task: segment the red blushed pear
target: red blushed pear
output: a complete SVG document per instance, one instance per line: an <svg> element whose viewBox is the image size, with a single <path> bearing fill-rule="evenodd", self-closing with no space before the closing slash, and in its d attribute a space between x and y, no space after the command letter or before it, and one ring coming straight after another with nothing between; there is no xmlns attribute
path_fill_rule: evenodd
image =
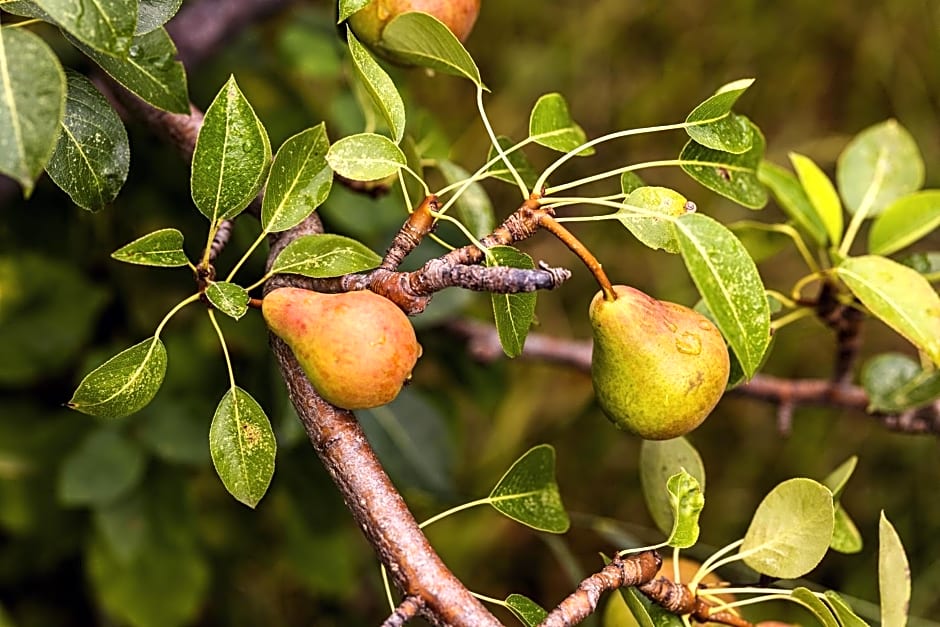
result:
<svg viewBox="0 0 940 627"><path fill-rule="evenodd" d="M306 375L321 396L336 406L350 410L376 407L392 402L408 379L421 353L412 325L401 309L389 300L370 291L357 291L338 294L326 294L295 288L278 288L266 295L262 303L263 315L270 329L289 345Z"/></svg>
<svg viewBox="0 0 940 627"><path fill-rule="evenodd" d="M373 48L380 42L382 33L386 25L399 14L416 11L430 14L446 25L461 42L465 41L472 29L480 9L480 0L372 0L368 5L350 17L348 23L359 40Z"/></svg>
<svg viewBox="0 0 940 627"><path fill-rule="evenodd" d="M603 290L594 297L589 310L593 331L592 379L597 399L604 412L616 426L646 439L659 440L674 438L692 431L708 416L725 391L730 371L730 361L725 343L718 329L704 316L682 305L657 300L638 290L625 286L613 286L614 299L606 299Z"/></svg>

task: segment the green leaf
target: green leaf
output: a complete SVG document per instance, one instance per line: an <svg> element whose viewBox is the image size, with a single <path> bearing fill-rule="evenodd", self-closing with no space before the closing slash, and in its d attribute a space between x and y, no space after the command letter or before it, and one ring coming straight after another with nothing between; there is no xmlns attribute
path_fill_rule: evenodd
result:
<svg viewBox="0 0 940 627"><path fill-rule="evenodd" d="M352 180L365 181L377 180L393 175L406 164L406 159L401 149L386 137L369 132L345 137L330 146L325 159L336 173Z"/></svg>
<svg viewBox="0 0 940 627"><path fill-rule="evenodd" d="M212 282L205 291L205 295L214 308L238 321L247 312L248 304L250 298L248 292L242 287L236 284L229 282Z"/></svg>
<svg viewBox="0 0 940 627"><path fill-rule="evenodd" d="M651 601L634 587L629 587L621 591L629 609L641 627L683 627L684 624L680 616L667 610Z"/></svg>
<svg viewBox="0 0 940 627"><path fill-rule="evenodd" d="M617 589L607 596L607 600L601 615L601 623L602 627L640 627L639 623L627 605L621 590ZM653 627L650 625L644 625L644 627Z"/></svg>
<svg viewBox="0 0 940 627"><path fill-rule="evenodd" d="M214 224L237 215L247 207L263 186L271 160L271 148L266 130L231 76L207 109L196 143L192 163L191 187L193 199L198 209Z"/></svg>
<svg viewBox="0 0 940 627"><path fill-rule="evenodd" d="M905 256L898 260L903 264L914 269L925 277L928 281L933 282L940 280L940 252L924 252L922 253L913 253Z"/></svg>
<svg viewBox="0 0 940 627"><path fill-rule="evenodd" d="M93 211L99 210L115 199L126 179L129 167L130 153L127 134L121 120L105 98L97 90L89 80L74 71L67 70L68 90L65 113L54 152L45 167L51 179L70 196L74 203L85 209Z"/></svg>
<svg viewBox="0 0 940 627"><path fill-rule="evenodd" d="M620 183L622 192L625 197L630 195L634 191L646 185L642 178L634 172L630 171L626 171L621 174Z"/></svg>
<svg viewBox="0 0 940 627"><path fill-rule="evenodd" d="M711 149L692 140L685 145L680 154L681 168L691 177L705 187L750 209L760 209L766 204L768 199L766 190L758 178L757 173L763 157L765 142L763 135L757 127L745 118L753 136L753 145L745 153L737 154Z"/></svg>
<svg viewBox="0 0 940 627"><path fill-rule="evenodd" d="M60 472L58 486L58 501L67 506L100 506L113 502L136 486L142 478L146 459L139 447L113 428L103 427L94 431L65 459Z"/></svg>
<svg viewBox="0 0 940 627"><path fill-rule="evenodd" d="M123 562L128 562L136 557L144 543L149 530L141 490L136 490L121 498L94 508L94 515L95 527L102 538L106 540L111 551L117 559Z"/></svg>
<svg viewBox="0 0 940 627"><path fill-rule="evenodd" d="M278 150L273 163L263 198L261 220L264 232L279 232L292 228L305 219L326 200L332 187L333 173L326 159L329 143L324 122L317 126L301 132L287 139Z"/></svg>
<svg viewBox="0 0 940 627"><path fill-rule="evenodd" d="M172 18L177 13L181 6L183 0L140 0L135 31L135 35L142 35L150 32L162 26Z"/></svg>
<svg viewBox="0 0 940 627"><path fill-rule="evenodd" d="M30 197L35 182L53 151L65 109L66 89L66 78L56 55L42 39L24 28L0 28L0 173L10 176L21 185L26 198Z"/></svg>
<svg viewBox="0 0 940 627"><path fill-rule="evenodd" d="M190 109L185 70L181 62L175 60L177 49L164 28L158 28L145 34L134 36L127 57L116 57L92 49L78 42L73 41L77 46L115 80L156 108L175 113L190 114Z"/></svg>
<svg viewBox="0 0 940 627"><path fill-rule="evenodd" d="M371 0L339 0L338 5L338 18L337 23L343 22L353 14L360 10L370 3Z"/></svg>
<svg viewBox="0 0 940 627"><path fill-rule="evenodd" d="M905 355L896 353L886 353L874 357L865 364L861 376L861 382L869 396L868 412L877 411L895 413L922 406L940 397L940 371L933 369L923 369L921 364Z"/></svg>
<svg viewBox="0 0 940 627"><path fill-rule="evenodd" d="M808 199L825 227L830 242L837 244L841 241L843 230L843 220L841 202L833 184L823 171L809 158L796 153L790 153L790 160L795 169L801 185Z"/></svg>
<svg viewBox="0 0 940 627"><path fill-rule="evenodd" d="M537 296L535 292L506 294L491 293L491 298L496 326L502 348L508 357L514 358L522 354L526 338L534 318ZM510 246L495 246L488 249L492 254L493 260L487 259L487 266L502 266L531 269L535 268L535 264L530 256Z"/></svg>
<svg viewBox="0 0 940 627"><path fill-rule="evenodd" d="M534 627L540 624L548 615L547 611L530 599L520 594L511 594L505 598L506 605L512 612L517 617L528 627Z"/></svg>
<svg viewBox="0 0 940 627"><path fill-rule="evenodd" d="M833 534L830 543L830 548L841 553L848 554L852 554L860 552L863 547L863 539L854 522L841 505L840 503L834 510L834 521Z"/></svg>
<svg viewBox="0 0 940 627"><path fill-rule="evenodd" d="M403 137L406 120L404 103L393 81L366 49L356 38L351 29L347 29L347 41L355 70L357 75L391 130L392 138L397 145Z"/></svg>
<svg viewBox="0 0 940 627"><path fill-rule="evenodd" d="M870 253L884 255L893 253L919 240L940 227L940 190L927 190L900 197L891 203L873 223L869 234L868 247Z"/></svg>
<svg viewBox="0 0 940 627"><path fill-rule="evenodd" d="M271 268L271 273L290 273L316 278L335 276L376 268L382 261L381 257L357 240L334 234L317 234L299 237L286 247L278 256Z"/></svg>
<svg viewBox="0 0 940 627"><path fill-rule="evenodd" d="M522 150L517 149L506 155L512 167L520 176L527 189L532 190L538 179L538 174ZM512 184L517 184L515 179L502 159L492 165L486 172L489 175ZM497 140L500 147L505 151L514 146L516 142L506 136L499 136ZM491 145L487 155L487 163L497 157L497 150Z"/></svg>
<svg viewBox="0 0 940 627"><path fill-rule="evenodd" d="M570 522L561 500L554 474L555 470L555 452L553 446L542 444L530 449L509 468L490 493L488 498L490 505L506 516L534 529L551 533L564 533L569 529Z"/></svg>
<svg viewBox="0 0 940 627"><path fill-rule="evenodd" d="M847 603L835 592L830 590L824 592L824 596L838 619L842 627L869 627L869 624L856 615Z"/></svg>
<svg viewBox="0 0 940 627"><path fill-rule="evenodd" d="M801 577L816 567L828 550L834 523L834 509L832 495L828 488L817 482L804 478L795 478L780 483L764 498L756 511L745 536L739 552L746 564L758 572L775 578L790 579Z"/></svg>
<svg viewBox="0 0 940 627"><path fill-rule="evenodd" d="M910 569L902 542L895 529L882 510L879 522L879 560L878 565L881 608L881 624L885 627L902 627L907 624L911 589Z"/></svg>
<svg viewBox="0 0 940 627"><path fill-rule="evenodd" d="M466 78L474 82L479 88L485 88L478 69L471 56L446 25L427 13L415 12L405 12L398 15L388 23L382 32L380 45L385 52L400 62L426 67L443 73Z"/></svg>
<svg viewBox="0 0 940 627"><path fill-rule="evenodd" d="M829 474L822 482L832 493L834 499L838 500L846 484L855 470L858 460L857 456L852 456Z"/></svg>
<svg viewBox="0 0 940 627"><path fill-rule="evenodd" d="M85 44L98 51L120 57L128 56L137 21L138 0L34 0L36 4L55 20L56 24Z"/></svg>
<svg viewBox="0 0 940 627"><path fill-rule="evenodd" d="M656 216L659 215L677 217L694 210L694 205L690 205L685 197L669 188L650 186L643 186L635 189L623 201L624 207L615 214L617 220L633 234L640 242L653 249L662 249L672 253L679 253L679 247L672 221Z"/></svg>
<svg viewBox="0 0 940 627"><path fill-rule="evenodd" d="M690 548L696 544L699 536L699 515L704 506L704 494L698 481L690 474L684 470L670 477L667 483L667 490L673 515L674 524L667 541L668 545L674 548Z"/></svg>
<svg viewBox="0 0 940 627"><path fill-rule="evenodd" d="M846 259L835 269L838 275L870 312L926 353L934 363L940 365L940 298L925 278L914 270L884 257L871 255Z"/></svg>
<svg viewBox="0 0 940 627"><path fill-rule="evenodd" d="M119 353L91 372L82 380L67 406L83 413L105 418L119 418L135 413L150 402L162 384L166 369L167 359L165 347L159 337L151 337Z"/></svg>
<svg viewBox="0 0 940 627"><path fill-rule="evenodd" d="M762 161L758 171L758 179L770 189L784 213L805 231L817 245L824 246L828 239L828 232L822 218L809 198L796 176L784 169L768 161Z"/></svg>
<svg viewBox="0 0 940 627"><path fill-rule="evenodd" d="M770 312L763 285L756 266L741 242L725 227L710 217L694 213L681 216L674 223L681 254L688 270L719 328L736 355L747 378L751 378L760 366L770 342Z"/></svg>
<svg viewBox="0 0 940 627"><path fill-rule="evenodd" d="M641 445L639 457L640 479L644 498L651 516L658 529L665 535L669 536L676 523L670 495L667 489L667 483L671 477L683 471L695 478L703 493L705 486L705 471L699 452L683 437L660 441L644 440Z"/></svg>
<svg viewBox="0 0 940 627"><path fill-rule="evenodd" d="M924 165L919 149L908 131L893 119L870 127L858 134L846 147L838 158L836 174L839 191L849 212L854 214L862 211L867 218L877 216L896 199L920 189L924 180Z"/></svg>
<svg viewBox="0 0 940 627"><path fill-rule="evenodd" d="M495 214L490 198L481 184L474 180L457 199L455 204L457 216L467 229L477 238L482 238L490 234L496 226ZM436 166L441 173L448 185L469 178L469 173L458 165L445 159L436 161Z"/></svg>
<svg viewBox="0 0 940 627"><path fill-rule="evenodd" d="M797 587L791 592L791 597L796 600L810 611L820 622L825 627L840 627L834 615L828 606L808 589L803 587Z"/></svg>
<svg viewBox="0 0 940 627"><path fill-rule="evenodd" d="M219 403L211 424L209 438L211 456L216 470L224 485L234 498L253 509L264 495L273 476L276 451L276 441L268 419L260 405L244 390L236 386L228 391Z"/></svg>
<svg viewBox="0 0 940 627"><path fill-rule="evenodd" d="M529 129L529 136L534 138L535 142L541 145L563 153L571 152L588 141L582 128L571 117L567 103L562 95L558 93L550 93L542 96L537 100L530 114ZM580 157L595 154L594 148L586 148L577 153Z"/></svg>
<svg viewBox="0 0 940 627"><path fill-rule="evenodd" d="M24 17L39 19L50 23L54 23L54 19L37 5L34 0L0 0L0 8L5 12Z"/></svg>
<svg viewBox="0 0 940 627"><path fill-rule="evenodd" d="M747 152L752 146L754 140L751 126L747 119L731 112L732 107L747 88L753 83L755 79L741 79L727 84L718 89L715 94L696 107L687 117L686 122L698 124L685 129L694 141L711 149L738 154Z"/></svg>
<svg viewBox="0 0 940 627"><path fill-rule="evenodd" d="M188 260L182 247L183 243L183 235L178 229L168 228L152 232L126 245L112 253L111 257L123 262L141 265L167 267L175 267L187 265Z"/></svg>

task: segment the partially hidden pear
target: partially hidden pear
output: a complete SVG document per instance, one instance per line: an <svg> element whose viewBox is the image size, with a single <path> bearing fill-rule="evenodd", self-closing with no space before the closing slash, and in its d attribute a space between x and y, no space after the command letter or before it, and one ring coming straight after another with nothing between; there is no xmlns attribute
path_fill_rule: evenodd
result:
<svg viewBox="0 0 940 627"><path fill-rule="evenodd" d="M592 381L599 404L610 420L618 427L646 439L657 440L670 439L690 432L706 418L723 394L729 377L730 361L725 343L718 329L704 316L682 305L657 300L629 286L613 286L617 299L606 300L602 291L593 298L589 312L593 330Z"/></svg>
<svg viewBox="0 0 940 627"><path fill-rule="evenodd" d="M276 289L267 294L262 301L262 311L269 328L289 345L306 375L321 396L334 405L350 410L376 407L389 403L398 395L403 385L410 377L421 350L411 323L399 307L387 299L370 291L356 291L337 294L325 294L302 289L286 287Z"/></svg>

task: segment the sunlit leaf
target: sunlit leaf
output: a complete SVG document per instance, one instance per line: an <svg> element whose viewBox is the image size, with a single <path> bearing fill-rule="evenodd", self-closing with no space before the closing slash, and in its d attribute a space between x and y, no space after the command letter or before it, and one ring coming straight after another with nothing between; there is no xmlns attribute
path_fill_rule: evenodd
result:
<svg viewBox="0 0 940 627"><path fill-rule="evenodd" d="M261 220L265 232L279 232L292 228L305 219L326 200L331 190L333 174L326 160L329 144L324 122L317 126L305 130L287 139L278 150L273 162L263 198Z"/></svg>
<svg viewBox="0 0 940 627"><path fill-rule="evenodd" d="M86 376L81 382L67 406L80 412L104 418L117 418L133 414L150 402L162 384L166 369L167 357L164 345L158 337L151 337L114 356Z"/></svg>
<svg viewBox="0 0 940 627"><path fill-rule="evenodd" d="M371 97L374 104L385 120L388 125L395 143L399 143L403 137L406 119L404 103L393 81L355 36L351 30L347 29L347 41L355 70L364 87Z"/></svg>
<svg viewBox="0 0 940 627"><path fill-rule="evenodd" d="M114 501L137 485L143 475L146 457L137 445L114 428L101 427L90 434L66 457L60 471L58 486L58 498L65 506L85 506L104 505Z"/></svg>
<svg viewBox="0 0 940 627"><path fill-rule="evenodd" d="M120 261L140 265L170 267L187 266L188 260L182 247L183 243L183 235L178 229L168 228L155 231L141 237L113 252L111 257Z"/></svg>
<svg viewBox="0 0 940 627"><path fill-rule="evenodd" d="M163 26L167 22L177 13L182 4L183 0L140 0L135 35L143 35Z"/></svg>
<svg viewBox="0 0 940 627"><path fill-rule="evenodd" d="M241 318L247 311L248 305L250 298L248 292L242 287L236 284L229 282L219 281L221 282L212 282L206 290L205 295L214 308L227 315L237 320Z"/></svg>
<svg viewBox="0 0 940 627"><path fill-rule="evenodd" d="M927 190L903 196L890 203L873 223L869 235L868 246L869 252L873 254L888 255L908 246L936 230L940 225L940 190Z"/></svg>
<svg viewBox="0 0 940 627"><path fill-rule="evenodd" d="M830 242L837 244L841 241L843 229L843 219L841 202L833 184L827 175L809 158L795 153L790 153L790 160L795 169L801 185L806 195L826 229Z"/></svg>
<svg viewBox="0 0 940 627"><path fill-rule="evenodd" d="M841 505L840 503L834 510L834 524L832 537L830 543L830 548L841 553L848 554L853 554L861 551L864 543L861 535L854 522Z"/></svg>
<svg viewBox="0 0 940 627"><path fill-rule="evenodd" d="M835 617L829 607L820 599L813 594L808 588L798 587L792 591L791 596L812 613L820 622L825 627L840 627Z"/></svg>
<svg viewBox="0 0 940 627"><path fill-rule="evenodd" d="M54 151L45 167L51 179L62 189L68 193L74 203L85 209L94 211L102 208L115 199L128 174L130 157L128 138L123 123L107 101L86 77L67 69L68 90L65 113L61 130Z"/></svg>
<svg viewBox="0 0 940 627"><path fill-rule="evenodd" d="M825 598L843 627L869 627L869 624L856 615L847 603L834 591L827 590L824 593Z"/></svg>
<svg viewBox="0 0 940 627"><path fill-rule="evenodd" d="M370 132L344 137L331 145L326 157L327 161L336 173L354 180L367 181L382 179L395 173L406 164L406 159L401 149L386 137Z"/></svg>
<svg viewBox="0 0 940 627"><path fill-rule="evenodd" d="M271 147L266 130L236 83L234 77L230 77L208 108L196 142L192 165L191 188L193 199L198 209L214 224L221 220L234 217L246 208L263 186L271 160Z"/></svg>
<svg viewBox="0 0 940 627"><path fill-rule="evenodd" d="M530 114L529 127L529 136L534 138L535 142L546 147L565 153L571 152L586 142L587 138L582 128L572 120L567 103L562 95L558 93L550 93L542 96L537 100ZM594 148L586 148L576 153L580 156L586 156L594 154Z"/></svg>
<svg viewBox="0 0 940 627"><path fill-rule="evenodd" d="M870 255L846 259L835 269L838 275L870 312L926 353L934 363L940 365L940 299L927 280L913 269L881 256Z"/></svg>
<svg viewBox="0 0 940 627"><path fill-rule="evenodd" d="M266 492L274 471L276 443L269 421L262 408L247 392L237 386L230 389L219 403L211 424L209 438L210 450L214 466L225 487L235 499L250 507L254 508Z"/></svg>
<svg viewBox="0 0 940 627"><path fill-rule="evenodd" d="M698 143L712 149L738 154L747 152L753 144L753 135L751 127L746 118L735 114L730 110L745 90L753 84L754 79L741 79L727 84L718 89L715 94L696 107L686 119L686 123L696 123L696 126L687 127L686 131L691 138Z"/></svg>
<svg viewBox="0 0 940 627"><path fill-rule="evenodd" d="M477 182L472 182L456 200L456 215L467 229L477 238L482 238L491 233L496 226L495 213L489 197L482 185ZM456 164L448 160L438 160L436 165L448 184L464 180L470 177L468 172Z"/></svg>
<svg viewBox="0 0 940 627"><path fill-rule="evenodd" d="M505 354L511 358L521 355L534 316L537 297L535 292L510 294L491 294L495 322L501 345ZM489 249L493 256L494 264L488 261L488 265L533 269L536 265L530 256L514 248L507 246L494 246Z"/></svg>
<svg viewBox="0 0 940 627"><path fill-rule="evenodd" d="M834 509L832 495L828 488L817 482L804 478L796 478L785 481L774 488L762 501L754 515L739 551L745 563L759 573L782 579L791 579L803 576L817 566L828 550L834 523Z"/></svg>
<svg viewBox="0 0 940 627"><path fill-rule="evenodd" d="M770 343L770 312L762 281L753 260L739 240L724 226L710 217L694 213L681 216L674 223L680 250L688 270L711 313L716 324L735 353L747 378L751 377L759 368Z"/></svg>
<svg viewBox="0 0 940 627"><path fill-rule="evenodd" d="M911 590L910 566L901 539L882 510L879 522L879 557L878 566L881 609L881 624L885 627L902 627L907 624Z"/></svg>
<svg viewBox="0 0 940 627"><path fill-rule="evenodd" d="M698 481L684 469L668 479L666 487L673 515L674 524L667 540L668 545L674 548L690 548L696 544L699 536L699 527L698 522L700 513L704 506L704 494Z"/></svg>
<svg viewBox="0 0 940 627"><path fill-rule="evenodd" d="M571 524L562 503L555 477L555 452L553 447L544 444L535 446L514 462L490 493L488 498L489 504L508 517L535 529L552 533L565 533Z"/></svg>
<svg viewBox="0 0 940 627"><path fill-rule="evenodd" d="M406 12L398 15L388 23L382 32L380 46L391 56L404 63L426 67L443 73L467 78L482 88L484 87L478 69L471 56L447 26L429 14L418 12Z"/></svg>
<svg viewBox="0 0 940 627"><path fill-rule="evenodd" d="M519 619L528 627L534 627L541 623L547 617L548 613L543 608L529 598L519 594L511 594L505 598L506 605L512 612Z"/></svg>
<svg viewBox="0 0 940 627"><path fill-rule="evenodd" d="M344 21L353 14L368 5L371 0L339 0L338 5L338 18L337 23Z"/></svg>
<svg viewBox="0 0 940 627"><path fill-rule="evenodd" d="M35 182L53 151L65 109L66 91L66 77L56 55L41 38L25 29L5 27L0 29L0 100L0 173L10 176L22 186L25 198L30 196Z"/></svg>
<svg viewBox="0 0 940 627"><path fill-rule="evenodd" d="M538 179L538 174L522 150L517 149L506 155L513 169L518 173L528 190L532 190ZM503 160L499 160L488 169L487 173L496 178L516 185L515 179ZM504 151L514 146L516 142L506 136L499 136L497 140L500 146ZM495 148L491 146L487 155L487 161L493 160L497 155Z"/></svg>
<svg viewBox="0 0 940 627"><path fill-rule="evenodd" d="M667 487L668 480L673 476L683 471L695 478L702 493L705 487L705 472L703 463L697 450L683 437L659 441L644 440L641 445L639 457L640 481L647 508L657 527L664 535L669 535L675 524L674 510Z"/></svg>
<svg viewBox="0 0 940 627"><path fill-rule="evenodd" d="M766 204L768 199L766 190L758 178L757 173L763 157L765 142L763 135L753 123L747 121L753 136L753 145L745 153L737 154L712 149L690 140L682 150L680 155L681 167L688 175L705 187L750 209L760 209Z"/></svg>
<svg viewBox="0 0 940 627"><path fill-rule="evenodd" d="M820 215L808 197L797 177L788 171L768 161L762 161L758 171L758 179L769 188L783 211L791 219L808 234L817 245L824 246L828 239L828 231Z"/></svg>
<svg viewBox="0 0 940 627"><path fill-rule="evenodd" d="M381 257L359 241L343 236L332 234L316 234L297 238L280 253L271 268L272 273L290 273L316 278L335 276L361 271L377 267L382 261Z"/></svg>
<svg viewBox="0 0 940 627"><path fill-rule="evenodd" d="M621 174L620 180L622 193L627 196L637 189L646 185L642 178L634 172L630 171L626 171Z"/></svg>
<svg viewBox="0 0 940 627"><path fill-rule="evenodd" d="M940 397L940 370L923 368L921 364L905 355L896 353L885 353L876 356L866 363L861 373L861 382L869 396L868 411L878 411L894 413L922 406Z"/></svg>
<svg viewBox="0 0 940 627"><path fill-rule="evenodd" d="M914 140L905 128L893 119L872 126L862 131L850 142L839 156L836 174L839 191L849 212L853 214L863 211L867 218L877 216L896 199L920 189L924 180L924 164L919 150Z"/></svg>
<svg viewBox="0 0 940 627"><path fill-rule="evenodd" d="M694 210L694 205L690 205L685 197L669 188L650 186L641 186L632 191L623 201L624 207L615 214L618 221L632 233L640 242L653 249L662 249L672 253L679 253L679 247L672 221L657 216L677 217Z"/></svg>
<svg viewBox="0 0 940 627"><path fill-rule="evenodd" d="M858 460L857 456L852 456L829 474L822 482L832 493L834 499L838 499L841 495L842 491L856 468Z"/></svg>
<svg viewBox="0 0 940 627"><path fill-rule="evenodd" d="M119 57L127 56L136 27L138 8L138 0L34 0L60 27L87 45L102 52Z"/></svg>

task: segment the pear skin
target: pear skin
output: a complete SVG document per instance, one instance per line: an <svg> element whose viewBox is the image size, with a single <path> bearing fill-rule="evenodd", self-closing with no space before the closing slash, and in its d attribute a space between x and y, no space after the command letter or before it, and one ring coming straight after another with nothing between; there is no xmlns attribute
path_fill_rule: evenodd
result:
<svg viewBox="0 0 940 627"><path fill-rule="evenodd" d="M367 45L374 46L380 43L382 32L387 24L399 14L411 11L429 13L447 26L460 41L465 41L472 30L480 9L480 0L374 0L349 18L349 24L358 39Z"/></svg>
<svg viewBox="0 0 940 627"><path fill-rule="evenodd" d="M593 331L592 380L598 402L606 415L618 427L646 439L657 440L670 439L690 432L706 418L725 391L730 371L730 361L726 345L718 329L704 316L682 305L657 300L629 286L614 286L615 300L607 301L601 291L593 298L589 311Z"/></svg>
<svg viewBox="0 0 940 627"><path fill-rule="evenodd" d="M289 345L306 375L321 396L334 405L349 410L377 407L392 402L409 378L421 351L412 325L401 309L389 300L370 291L357 291L338 294L325 294L302 289L288 287L275 289L266 295L262 303L263 315L270 329Z"/></svg>

